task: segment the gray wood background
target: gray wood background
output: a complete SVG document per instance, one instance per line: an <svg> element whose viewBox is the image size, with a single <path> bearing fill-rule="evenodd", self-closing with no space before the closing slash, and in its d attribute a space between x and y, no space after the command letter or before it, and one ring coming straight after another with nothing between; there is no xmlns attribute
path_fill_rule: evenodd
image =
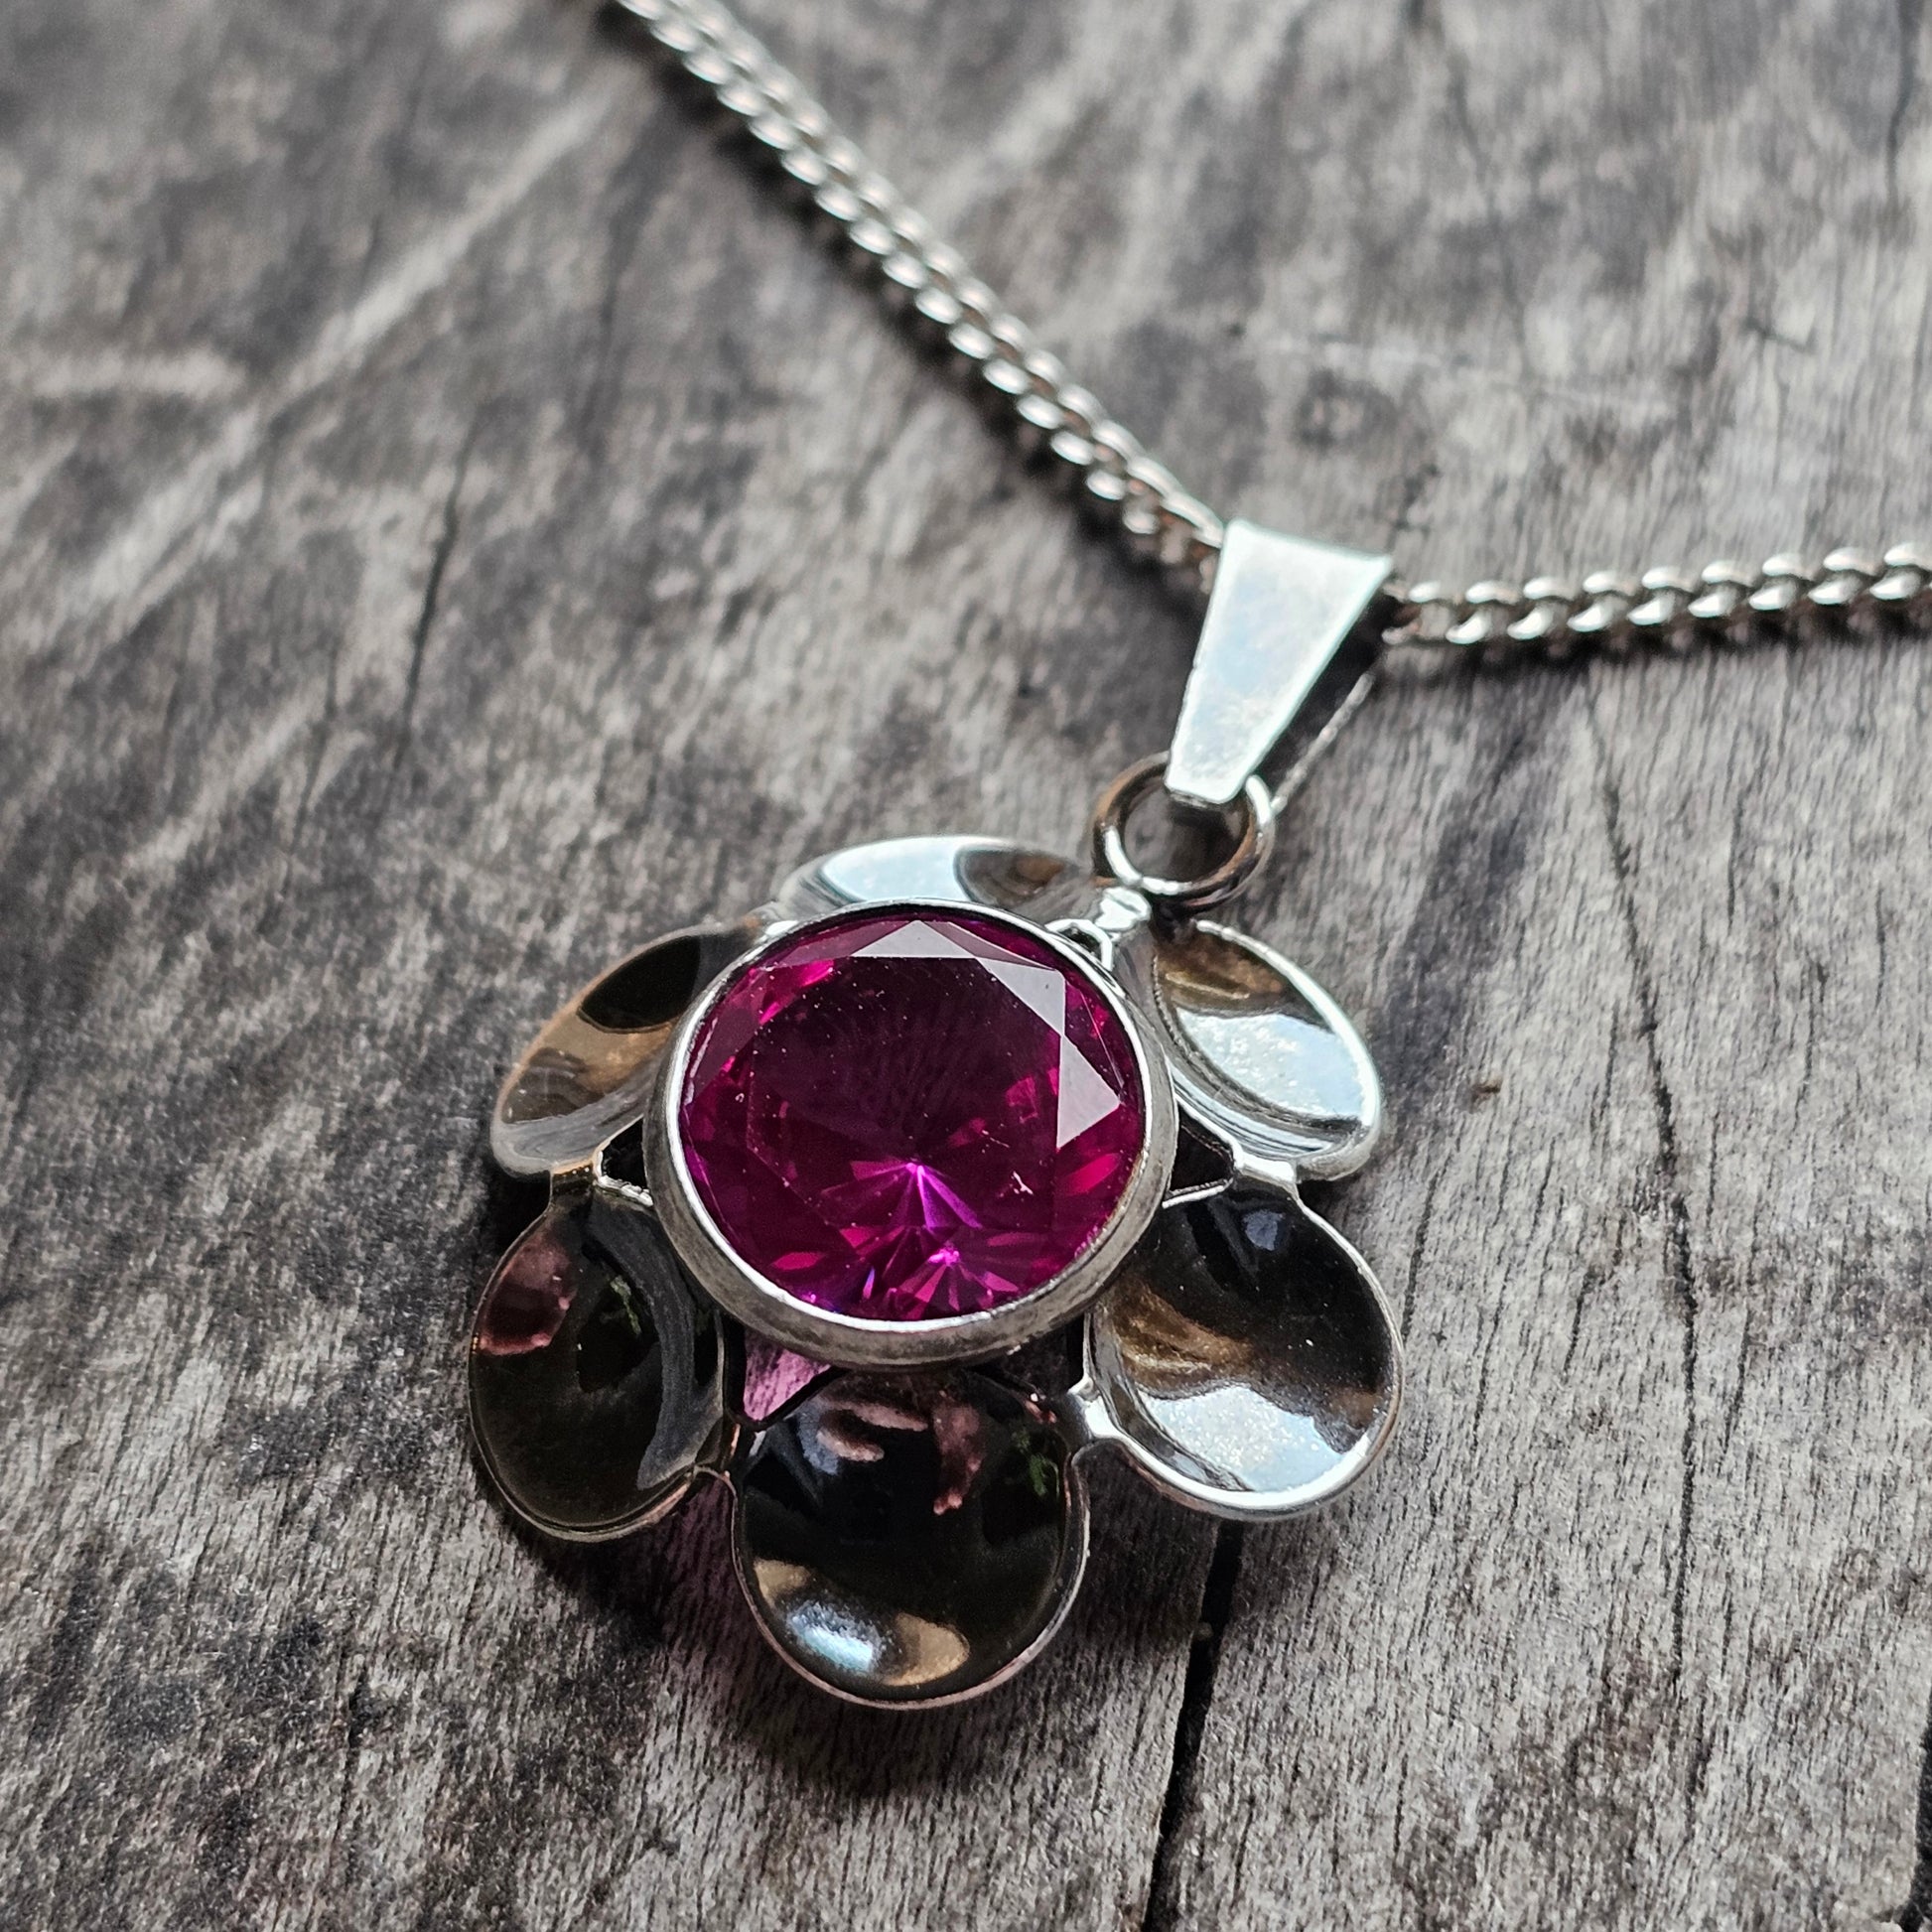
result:
<svg viewBox="0 0 1932 1932"><path fill-rule="evenodd" d="M1932 1923L1932 650L1913 640L1841 641L1413 681L1378 699L1304 800L1249 919L1337 992L1379 1051L1400 1127L1384 1159L1331 1202L1404 1311L1415 1396L1389 1461L1346 1505L1306 1526L1227 1534L1104 1480L1097 1569L1058 1650L987 1705L913 1721L831 1708L764 1656L725 1575L715 1508L612 1553L560 1557L513 1533L483 1497L462 1424L461 1340L484 1270L532 1204L486 1173L482 1120L502 1064L560 993L653 928L756 899L781 865L855 837L959 828L1069 842L1097 785L1166 736L1186 666L1188 618L1068 515L648 59L557 0L13 0L0 15L0 1920L40 1926L1823 1928ZM757 24L1122 415L1212 502L1450 575L1932 534L1932 126L1920 0L834 0L759 5Z"/></svg>

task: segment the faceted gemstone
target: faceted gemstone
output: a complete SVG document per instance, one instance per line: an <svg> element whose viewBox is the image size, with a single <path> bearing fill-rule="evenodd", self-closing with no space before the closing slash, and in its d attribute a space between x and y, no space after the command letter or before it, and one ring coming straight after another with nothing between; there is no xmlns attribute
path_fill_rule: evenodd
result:
<svg viewBox="0 0 1932 1932"><path fill-rule="evenodd" d="M707 1018L689 1057L679 1116L681 1144L699 1195L726 1241L759 1274L799 1300L851 1316L911 1321L989 1310L1025 1296L1060 1275L1092 1245L1121 1202L1144 1139L1147 1105L1129 1033L1091 979L1035 934L979 913L872 909L803 932L742 969Z"/></svg>

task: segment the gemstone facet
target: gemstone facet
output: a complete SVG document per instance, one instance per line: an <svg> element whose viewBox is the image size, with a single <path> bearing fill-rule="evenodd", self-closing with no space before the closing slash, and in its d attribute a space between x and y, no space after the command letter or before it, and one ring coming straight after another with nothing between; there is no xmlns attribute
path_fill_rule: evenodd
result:
<svg viewBox="0 0 1932 1932"><path fill-rule="evenodd" d="M910 1321L981 1312L1026 1297L1061 1275L1095 1243L1124 1198L1147 1133L1148 1101L1131 1033L1091 974L1038 934L983 913L876 907L810 926L742 966L704 1017L685 1060L677 1133L696 1193L724 1241L759 1275L795 1299L849 1317Z"/></svg>

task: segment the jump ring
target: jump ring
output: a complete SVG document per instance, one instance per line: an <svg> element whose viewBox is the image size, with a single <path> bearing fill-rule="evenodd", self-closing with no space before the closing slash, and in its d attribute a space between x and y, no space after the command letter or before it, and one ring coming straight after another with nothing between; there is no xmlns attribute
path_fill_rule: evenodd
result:
<svg viewBox="0 0 1932 1932"><path fill-rule="evenodd" d="M1232 898L1264 862L1271 851L1275 832L1275 812L1269 789L1258 776L1249 777L1233 809L1240 813L1240 826L1232 852L1213 869L1195 878L1179 880L1145 873L1132 859L1127 848L1125 830L1138 806L1161 784L1168 762L1167 755L1157 755L1131 765L1110 784L1097 801L1091 824L1092 857L1097 871L1103 877L1141 893L1161 906L1192 915Z"/></svg>

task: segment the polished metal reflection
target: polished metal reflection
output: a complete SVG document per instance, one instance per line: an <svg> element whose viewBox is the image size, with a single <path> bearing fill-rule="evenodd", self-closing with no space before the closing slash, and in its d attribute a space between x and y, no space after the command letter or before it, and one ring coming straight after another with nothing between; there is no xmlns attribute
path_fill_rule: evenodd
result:
<svg viewBox="0 0 1932 1932"><path fill-rule="evenodd" d="M469 1363L471 1419L481 1457L511 1508L546 1534L591 1542L623 1535L669 1512L703 1471L723 1469L736 1438L723 1399L735 1371L736 1338L716 1310L696 1295L654 1217L634 1190L604 1185L576 1190L554 1203L502 1258L485 1292L473 1326Z"/></svg>
<svg viewBox="0 0 1932 1932"><path fill-rule="evenodd" d="M786 917L804 919L861 904L903 899L972 904L1025 913L1042 921L1081 909L1093 894L1084 870L1055 855L1002 839L949 835L898 838L863 845L821 856L790 873L778 886L775 904Z"/></svg>
<svg viewBox="0 0 1932 1932"><path fill-rule="evenodd" d="M1388 1439L1400 1404L1402 1370L1395 1327L1371 1272L1354 1250L1284 1187L1250 1173L1213 1197L1167 1209L1088 1322L1088 1374L1075 1394L1094 1439L1118 1447L1160 1487L1186 1504L1232 1518L1280 1518L1330 1500L1368 1467Z"/></svg>
<svg viewBox="0 0 1932 1932"><path fill-rule="evenodd" d="M659 938L605 973L560 1009L521 1055L500 1090L490 1124L491 1155L510 1173L535 1174L578 1166L641 1116L649 1100L656 1066L685 1011L718 973L757 941L764 925L756 913L730 923L691 927Z"/></svg>
<svg viewBox="0 0 1932 1932"><path fill-rule="evenodd" d="M759 1437L737 1481L736 1559L745 1590L765 1635L784 1658L819 1687L851 1701L898 1707L946 1703L982 1692L1024 1666L1049 1640L1073 1600L1084 1566L1089 1528L1085 1494L1066 1441L1043 1404L977 1374L953 1371L909 1376L851 1373L834 1377Z"/></svg>
<svg viewBox="0 0 1932 1932"><path fill-rule="evenodd" d="M1164 1205L1172 1207L1220 1193L1237 1176L1236 1158L1229 1144L1186 1110L1181 1108L1174 1160Z"/></svg>
<svg viewBox="0 0 1932 1932"><path fill-rule="evenodd" d="M1291 1164L1302 1177L1328 1179L1354 1173L1370 1158L1383 1130L1384 1112L1381 1084L1365 1045L1333 1000L1305 972L1261 943L1217 923L1204 921L1170 932L1151 926L1126 936L1117 946L1118 966L1165 1036L1175 1091L1183 1102L1252 1157Z"/></svg>
<svg viewBox="0 0 1932 1932"><path fill-rule="evenodd" d="M812 1359L749 1329L743 1331L743 1367L738 1389L729 1397L732 1415L756 1429L773 1421L816 1381L836 1372L826 1363Z"/></svg>

